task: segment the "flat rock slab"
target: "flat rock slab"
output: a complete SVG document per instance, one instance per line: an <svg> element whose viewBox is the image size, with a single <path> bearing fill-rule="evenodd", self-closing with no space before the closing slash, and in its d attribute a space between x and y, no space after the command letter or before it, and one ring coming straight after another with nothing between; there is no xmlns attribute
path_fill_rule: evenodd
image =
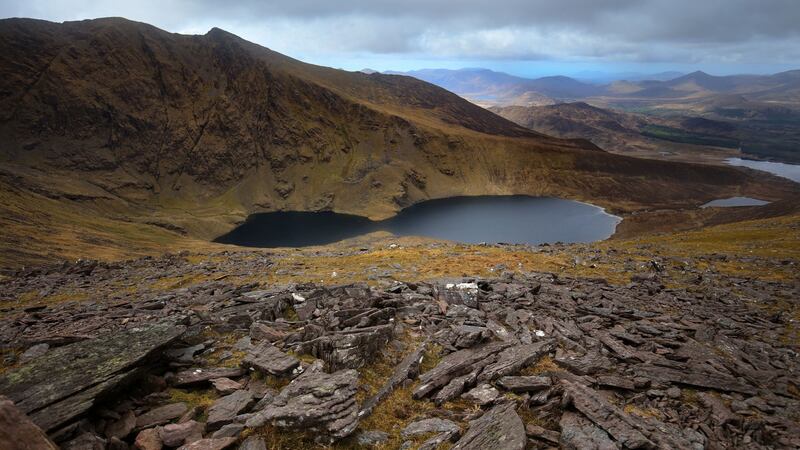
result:
<svg viewBox="0 0 800 450"><path fill-rule="evenodd" d="M498 385L507 390L514 392L534 392L550 388L552 385L552 381L549 377L543 376L506 376L498 379Z"/></svg>
<svg viewBox="0 0 800 450"><path fill-rule="evenodd" d="M489 448L499 450L521 450L525 449L527 438L523 422L515 410L515 403L505 403L494 407L479 418L470 422L469 430L464 435L454 446L452 450L480 450Z"/></svg>
<svg viewBox="0 0 800 450"><path fill-rule="evenodd" d="M560 419L561 434L558 442L562 448L569 450L581 450L585 449L604 450L616 450L620 448L609 436L606 432L584 417L578 414L570 412L565 412Z"/></svg>
<svg viewBox="0 0 800 450"><path fill-rule="evenodd" d="M461 397L469 401L471 401L481 406L489 404L495 401L500 395L498 390L489 384L482 384L461 395Z"/></svg>
<svg viewBox="0 0 800 450"><path fill-rule="evenodd" d="M38 358L0 378L0 393L5 394L42 429L48 431L63 425L89 410L94 404L97 397L134 380L138 374L136 370L182 334L184 328L167 323L162 323L143 328L135 328L68 345L50 350L45 357Z"/></svg>
<svg viewBox="0 0 800 450"><path fill-rule="evenodd" d="M253 367L272 375L279 376L287 374L300 365L300 361L296 358L283 352L268 342L262 342L248 352L242 363L243 365Z"/></svg>
<svg viewBox="0 0 800 450"><path fill-rule="evenodd" d="M22 448L28 450L55 450L59 448L47 438L44 432L13 404L13 402L4 397L0 397L0 448L5 449L9 449Z"/></svg>
<svg viewBox="0 0 800 450"><path fill-rule="evenodd" d="M754 395L758 392L756 388L733 377L720 374L714 374L693 370L689 368L681 370L652 365L639 365L634 368L637 375L643 377L662 382L671 383L676 383L691 386L713 389L723 392L728 392L732 391L750 395Z"/></svg>
<svg viewBox="0 0 800 450"><path fill-rule="evenodd" d="M172 403L151 410L141 415L136 418L136 428L140 429L149 428L153 426L165 424L182 416L188 409L187 405L184 403Z"/></svg>
<svg viewBox="0 0 800 450"><path fill-rule="evenodd" d="M178 387L202 383L207 382L213 379L238 377L244 374L244 370L240 368L227 368L222 367L218 368L194 368L178 372L171 380L171 385Z"/></svg>
<svg viewBox="0 0 800 450"><path fill-rule="evenodd" d="M207 425L211 430L215 430L224 425L231 423L235 417L246 410L255 403L251 393L246 390L240 390L216 400L213 405L209 408L208 415Z"/></svg>

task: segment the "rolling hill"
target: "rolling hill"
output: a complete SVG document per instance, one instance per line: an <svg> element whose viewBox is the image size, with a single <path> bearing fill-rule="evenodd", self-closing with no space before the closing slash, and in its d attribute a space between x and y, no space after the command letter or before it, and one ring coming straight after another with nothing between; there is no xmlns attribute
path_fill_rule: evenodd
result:
<svg viewBox="0 0 800 450"><path fill-rule="evenodd" d="M4 230L0 243L5 265L84 255L89 251L114 257L164 250L175 243L198 245L225 232L252 212L283 210L332 210L382 219L415 202L456 195L499 194L551 195L590 201L619 211L696 205L721 196L758 193L762 198L778 198L796 193L793 186L771 178L759 178L739 170L633 159L607 153L584 140L565 140L533 132L431 84L406 76L349 72L303 63L215 28L203 35L179 35L120 18L58 23L25 19L0 20L0 225Z"/></svg>

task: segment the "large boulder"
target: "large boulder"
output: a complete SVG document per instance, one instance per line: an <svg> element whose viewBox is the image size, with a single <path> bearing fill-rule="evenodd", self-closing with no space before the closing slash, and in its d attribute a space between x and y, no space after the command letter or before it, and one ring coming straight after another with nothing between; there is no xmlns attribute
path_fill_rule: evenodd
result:
<svg viewBox="0 0 800 450"><path fill-rule="evenodd" d="M134 328L79 342L50 350L45 357L38 358L23 366L0 377L0 394L6 395L39 426L46 431L52 430L71 421L86 412L94 405L97 398L137 379L142 373L139 369L158 356L162 350L183 333L183 328L171 323L161 323L142 328Z"/></svg>
<svg viewBox="0 0 800 450"><path fill-rule="evenodd" d="M259 413L261 417L279 427L299 429L319 433L319 441L331 442L345 437L351 434L357 426L359 409L355 398L359 374L354 370L344 370L328 374L323 372L321 362L315 362L304 373L294 380L279 393L269 406Z"/></svg>

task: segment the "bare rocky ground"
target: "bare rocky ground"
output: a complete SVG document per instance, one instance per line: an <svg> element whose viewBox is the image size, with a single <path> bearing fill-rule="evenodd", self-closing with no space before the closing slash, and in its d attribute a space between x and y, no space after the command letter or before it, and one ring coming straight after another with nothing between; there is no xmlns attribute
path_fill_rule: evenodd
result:
<svg viewBox="0 0 800 450"><path fill-rule="evenodd" d="M797 302L800 285L796 280L763 281L702 270L699 261L675 261L659 258L634 266L625 283L497 267L492 277L397 281L391 273L372 274L369 283L260 283L251 275L275 270L273 258L266 251L220 252L209 264L183 254L114 263L86 261L9 272L0 282L0 341L4 368L0 376L0 393L15 403L0 401L0 447L21 443L31 448L54 448L47 438L66 449L140 449L307 448L315 445L348 448L553 448L586 449L641 448L800 448L800 396L796 318L785 305ZM608 254L596 253L582 257L601 265ZM758 264L784 266L791 262L765 259ZM674 283L678 270L683 284Z"/></svg>

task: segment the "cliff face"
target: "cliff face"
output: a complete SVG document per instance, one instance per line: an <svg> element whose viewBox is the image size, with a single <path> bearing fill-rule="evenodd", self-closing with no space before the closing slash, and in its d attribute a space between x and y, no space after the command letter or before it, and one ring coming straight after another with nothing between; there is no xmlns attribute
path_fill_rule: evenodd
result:
<svg viewBox="0 0 800 450"><path fill-rule="evenodd" d="M409 77L346 72L302 63L217 29L200 36L178 35L124 19L103 19L59 24L25 19L0 20L0 183L5 194L0 206L26 224L42 219L37 214L46 198L49 207L70 208L72 212L159 226L205 239L220 234L252 212L274 210L333 210L383 218L403 207L425 199L457 195L515 193L572 197L622 209L695 203L754 185L752 179L734 170L633 160L607 154L585 141L556 139L530 131L437 87ZM783 189L755 187L780 196Z"/></svg>

